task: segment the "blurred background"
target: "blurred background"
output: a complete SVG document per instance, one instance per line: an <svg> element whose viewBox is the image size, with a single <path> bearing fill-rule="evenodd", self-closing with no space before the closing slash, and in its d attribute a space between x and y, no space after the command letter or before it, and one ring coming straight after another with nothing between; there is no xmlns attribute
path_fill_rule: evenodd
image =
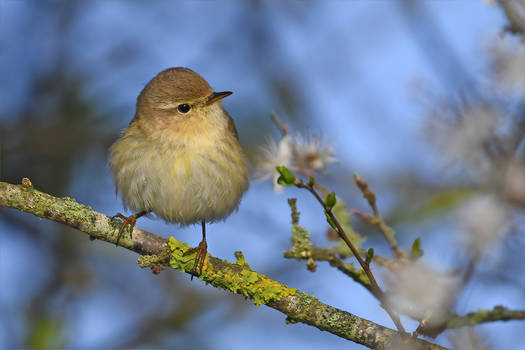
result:
<svg viewBox="0 0 525 350"><path fill-rule="evenodd" d="M235 121L255 173L261 146L271 137L278 140L280 133L268 116L275 110L294 134L322 137L324 147L338 159L317 179L335 192L351 207L366 212L370 210L353 182L354 171L367 181L377 195L379 208L385 220L394 227L400 246L407 250L418 236L425 254L421 260L439 274L462 275L460 287L455 293L452 310L460 314L498 305L525 310L524 234L525 172L522 140L525 133L525 57L523 39L524 2L458 1L352 1L344 2L242 1L219 2L205 1L156 2L100 1L5 1L0 1L0 79L0 180L15 183L28 176L37 189L58 196L69 196L110 216L122 210L106 161L108 149L133 117L136 97L145 84L158 72L172 66L187 66L204 76L215 90L232 90L234 94L223 102ZM264 306L257 308L248 300L210 287L170 269L157 276L137 266L135 253L93 240L73 229L0 207L0 349L269 349L359 349L363 347L303 324L285 325L285 315ZM268 181L253 181L236 214L208 228L209 253L233 261L233 251L242 250L251 268L283 283L316 295L321 301L392 328L392 322L368 291L323 262L314 273L307 271L304 261L285 260L282 253L291 248L289 197L297 197L302 225L311 231L314 244L327 247L325 215L309 194L290 187L277 194ZM523 320L445 331L435 341L441 345L464 349L525 349ZM137 226L165 237L173 236L193 246L201 240L199 226L182 228L146 218L138 220ZM354 226L366 240L363 246L391 259L390 249L378 231L353 217ZM407 330L414 331L418 322L403 317ZM427 282L419 293L424 294L437 286ZM381 268L373 266L381 277Z"/></svg>

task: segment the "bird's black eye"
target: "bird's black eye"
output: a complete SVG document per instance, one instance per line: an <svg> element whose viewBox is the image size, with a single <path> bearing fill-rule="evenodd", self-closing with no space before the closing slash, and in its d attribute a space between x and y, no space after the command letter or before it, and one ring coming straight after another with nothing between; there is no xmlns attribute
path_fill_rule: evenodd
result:
<svg viewBox="0 0 525 350"><path fill-rule="evenodd" d="M179 104L177 108L179 112L183 113L184 114L189 112L191 108L192 107L188 104Z"/></svg>

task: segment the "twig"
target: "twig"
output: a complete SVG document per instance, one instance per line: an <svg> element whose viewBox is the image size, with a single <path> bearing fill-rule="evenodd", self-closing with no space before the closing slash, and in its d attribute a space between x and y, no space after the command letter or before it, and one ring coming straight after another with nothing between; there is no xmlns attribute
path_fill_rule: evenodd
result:
<svg viewBox="0 0 525 350"><path fill-rule="evenodd" d="M332 221L335 225L336 231L340 237L346 244L352 252L365 272L371 284L371 291L376 298L378 298L382 306L390 317L398 330L402 333L406 333L398 315L393 311L391 309L385 297L383 292L378 285L368 264L362 258L359 253L359 252L349 239L344 230L330 208L326 204L323 198L321 198L311 183L304 183L300 180L296 180L295 185L297 187L306 189L314 195L323 208L326 214Z"/></svg>
<svg viewBox="0 0 525 350"><path fill-rule="evenodd" d="M446 328L455 328L467 326L472 326L484 323L498 321L521 320L525 320L525 310L511 310L505 307L501 306L497 306L490 310L480 310L466 314L465 316L453 315L447 322Z"/></svg>
<svg viewBox="0 0 525 350"><path fill-rule="evenodd" d="M386 239L389 243L397 258L402 259L405 257L403 252L399 249L396 241L393 235L393 231L384 221L381 217L376 203L376 197L374 193L370 190L366 181L362 179L356 174L354 176L357 185L361 191L363 195L367 200L369 204L372 209L374 215L373 217L367 214L362 213L356 210L351 211L356 215L360 217L366 222L377 227L383 234Z"/></svg>
<svg viewBox="0 0 525 350"><path fill-rule="evenodd" d="M412 337L416 338L424 331L427 321L427 319L423 318L420 322L418 326L414 332L412 333Z"/></svg>
<svg viewBox="0 0 525 350"><path fill-rule="evenodd" d="M336 267L340 271L351 278L358 283L371 292L371 284L364 270L355 267L350 263L346 263L337 257L334 251L315 247L307 252L303 251L288 251L284 253L284 257L289 259L306 260L310 258L316 261L327 261L330 265Z"/></svg>
<svg viewBox="0 0 525 350"><path fill-rule="evenodd" d="M271 115L271 119L275 124L281 133L282 137L287 136L288 134L288 129L287 124L283 122L279 115L274 111L272 111Z"/></svg>

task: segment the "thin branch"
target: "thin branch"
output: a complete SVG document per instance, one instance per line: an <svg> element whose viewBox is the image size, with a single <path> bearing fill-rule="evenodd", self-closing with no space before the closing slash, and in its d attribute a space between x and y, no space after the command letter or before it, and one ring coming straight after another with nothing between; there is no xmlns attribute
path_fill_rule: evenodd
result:
<svg viewBox="0 0 525 350"><path fill-rule="evenodd" d="M271 119L277 127L281 133L282 137L283 137L288 135L288 127L286 123L284 123L276 111L272 111L271 115Z"/></svg>
<svg viewBox="0 0 525 350"><path fill-rule="evenodd" d="M511 310L505 307L501 306L497 306L490 310L480 310L466 314L465 316L454 315L453 317L449 319L447 323L446 328L456 328L466 326L474 326L483 323L498 321L525 320L525 310Z"/></svg>
<svg viewBox="0 0 525 350"><path fill-rule="evenodd" d="M355 267L350 263L345 263L343 260L339 259L333 251L328 249L323 249L314 247L307 252L303 251L288 251L283 254L285 258L301 260L305 260L310 258L316 261L324 261L329 262L330 265L335 267L344 274L348 276L371 292L372 290L371 284L364 270Z"/></svg>
<svg viewBox="0 0 525 350"><path fill-rule="evenodd" d="M357 175L354 175L355 181L357 185L361 191L363 195L367 200L369 204L372 209L374 215L372 216L360 212L356 210L353 211L353 213L360 217L365 221L370 224L376 226L383 234L386 239L389 243L397 258L402 259L405 257L403 252L399 249L396 241L393 234L393 230L386 224L380 215L377 205L376 201L376 197L374 193L370 190L366 181L362 179Z"/></svg>
<svg viewBox="0 0 525 350"><path fill-rule="evenodd" d="M316 261L326 261L332 266L337 268L341 272L354 280L368 290L371 291L371 287L369 279L363 269L354 267L352 263L347 263L342 259L337 256L338 254L336 250L332 249L321 248L313 246L309 251L302 250L288 251L284 252L284 257L288 259L307 260L310 258ZM389 260L381 256L374 254L372 261L392 271L398 266L398 262ZM360 254L366 254L366 250L359 249Z"/></svg>
<svg viewBox="0 0 525 350"><path fill-rule="evenodd" d="M406 333L398 315L390 308L382 290L380 288L369 266L369 264L364 261L360 255L359 252L349 239L346 233L333 213L331 209L326 204L324 200L319 195L311 183L304 183L300 180L296 180L295 185L297 187L306 189L314 195L323 208L326 214L332 221L335 225L336 231L340 237L346 244L352 252L365 272L371 284L371 291L376 298L378 298L381 304L394 323L396 327L401 333Z"/></svg>
<svg viewBox="0 0 525 350"><path fill-rule="evenodd" d="M373 349L411 348L424 349L445 349L445 348L416 338L407 345L400 333L349 313L335 308L321 302L311 295L286 286L270 279L250 269L238 253L238 263L231 263L208 255L200 279L209 284L218 288L226 289L251 299L258 304L264 304L285 314L290 323L302 322ZM52 220L80 230L93 238L115 244L121 223L70 198L58 198L34 189L28 179L23 180L24 185L16 185L0 182L0 206L8 207L33 214L39 217ZM127 233L120 239L119 246L141 254L150 254L139 259L141 266L155 267L156 263L163 262L169 247L169 265L189 274L193 268L194 254L189 246L176 240L172 237L168 240L135 227L131 238Z"/></svg>
<svg viewBox="0 0 525 350"><path fill-rule="evenodd" d="M525 38L525 15L523 14L525 7L522 2L514 1L499 0L497 3L501 6L509 22L509 23L504 29L504 31L509 32L513 34L522 36L522 38Z"/></svg>

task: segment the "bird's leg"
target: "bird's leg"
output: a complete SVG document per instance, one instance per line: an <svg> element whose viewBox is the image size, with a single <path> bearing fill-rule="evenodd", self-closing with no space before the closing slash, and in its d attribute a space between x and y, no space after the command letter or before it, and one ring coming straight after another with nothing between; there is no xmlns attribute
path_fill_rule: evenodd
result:
<svg viewBox="0 0 525 350"><path fill-rule="evenodd" d="M202 220L202 236L203 236L202 240L196 248L195 247L196 252L196 256L194 266L193 266L191 279L193 279L193 276L197 274L197 269L199 272L199 274L201 274L207 252L207 246L205 230L205 222L206 221Z"/></svg>
<svg viewBox="0 0 525 350"><path fill-rule="evenodd" d="M116 243L117 247L123 232L128 225L130 228L130 237L132 237L132 232L136 222L136 220L142 216L146 215L149 211L142 211L140 212L132 215L128 217L127 217L120 213L115 214L112 218L112 219L117 218L121 219L123 221L117 237Z"/></svg>

